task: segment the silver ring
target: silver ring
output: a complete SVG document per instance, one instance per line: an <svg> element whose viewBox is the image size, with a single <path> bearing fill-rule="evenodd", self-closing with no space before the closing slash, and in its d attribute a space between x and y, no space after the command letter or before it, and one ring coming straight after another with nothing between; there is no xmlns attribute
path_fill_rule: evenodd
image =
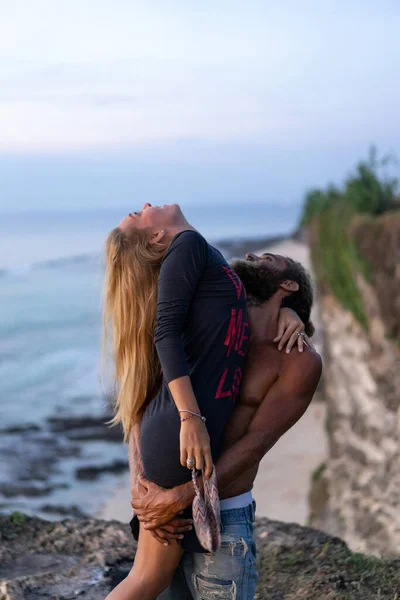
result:
<svg viewBox="0 0 400 600"><path fill-rule="evenodd" d="M195 459L187 459L186 463L189 468L190 468L194 467L196 463Z"/></svg>
<svg viewBox="0 0 400 600"><path fill-rule="evenodd" d="M307 335L303 332L296 332L296 333L298 337L301 336L305 337Z"/></svg>

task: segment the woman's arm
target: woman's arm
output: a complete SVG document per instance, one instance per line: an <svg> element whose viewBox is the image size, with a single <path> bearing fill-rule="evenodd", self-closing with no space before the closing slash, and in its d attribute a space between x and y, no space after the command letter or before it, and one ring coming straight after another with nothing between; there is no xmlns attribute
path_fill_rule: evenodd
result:
<svg viewBox="0 0 400 600"><path fill-rule="evenodd" d="M191 414L193 412L200 416L200 409L194 395L189 376L185 376L170 382L169 386L171 393L182 419L180 434L180 459L181 465L187 467L191 465L186 461L192 461L192 467L200 470L204 469L205 476L208 477L212 474L212 459L209 436L206 428L202 420L198 417ZM188 413L185 411L192 411Z"/></svg>
<svg viewBox="0 0 400 600"><path fill-rule="evenodd" d="M204 238L196 231L184 231L172 243L162 263L158 283L158 297L155 336L155 343L163 374L169 386L170 392L182 419L180 440L181 452L181 464L186 467L188 459L198 469L205 467L206 476L211 475L212 463L209 436L201 418L184 411L190 411L200 416L200 409L194 394L189 375L189 368L182 337L186 319L200 280L208 262L208 245Z"/></svg>

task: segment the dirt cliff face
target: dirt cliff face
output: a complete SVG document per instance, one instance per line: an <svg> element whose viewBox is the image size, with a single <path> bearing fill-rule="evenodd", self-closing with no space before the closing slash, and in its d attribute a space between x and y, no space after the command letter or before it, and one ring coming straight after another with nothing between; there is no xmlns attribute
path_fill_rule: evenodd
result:
<svg viewBox="0 0 400 600"><path fill-rule="evenodd" d="M362 257L369 265L371 272L371 282L376 292L380 313L388 336L399 344L400 340L400 212L390 212L377 219L361 219L353 227L352 234Z"/></svg>
<svg viewBox="0 0 400 600"><path fill-rule="evenodd" d="M19 515L0 517L0 600L42 600L49 599L68 600L77 597L87 600L103 600L112 588L128 574L134 555L134 547L128 526L117 522L108 522L89 519L66 520L54 523ZM318 531L294 525L260 519L256 521L255 534L259 556L258 565L260 577L255 600L319 600L327 598L334 600L371 600L376 598L395 599L400 592L400 560L385 561L350 552L344 542Z"/></svg>
<svg viewBox="0 0 400 600"><path fill-rule="evenodd" d="M344 310L326 289L320 298L320 309L325 341L324 371L325 393L328 404L328 427L330 456L322 478L327 499L324 506L312 507L314 514L312 524L341 537L355 550L382 555L400 554L400 350L397 342L400 323L400 218L386 215L374 221L363 221L355 225L353 233L363 259L368 261L370 268L369 284L360 274L357 280L368 319L369 328L366 332L349 311Z"/></svg>

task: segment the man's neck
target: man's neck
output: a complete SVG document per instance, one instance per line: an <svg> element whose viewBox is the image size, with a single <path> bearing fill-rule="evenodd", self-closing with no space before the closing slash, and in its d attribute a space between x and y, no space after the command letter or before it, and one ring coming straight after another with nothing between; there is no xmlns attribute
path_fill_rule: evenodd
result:
<svg viewBox="0 0 400 600"><path fill-rule="evenodd" d="M275 294L268 302L260 306L248 306L248 317L250 333L250 343L272 341L277 336L279 313L282 301L282 297L279 294Z"/></svg>

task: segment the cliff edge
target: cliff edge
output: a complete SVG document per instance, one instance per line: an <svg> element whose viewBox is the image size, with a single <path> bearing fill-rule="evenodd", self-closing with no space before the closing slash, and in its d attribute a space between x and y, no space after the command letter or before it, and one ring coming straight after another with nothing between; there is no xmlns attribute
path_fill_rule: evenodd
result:
<svg viewBox="0 0 400 600"><path fill-rule="evenodd" d="M0 600L43 600L47 599L67 600L78 597L87 600L103 600L109 592L129 571L134 555L134 546L128 526L114 521L109 522L91 519L66 520L54 523L15 513L13 515L0 517ZM351 552L343 541L316 530L259 518L255 529L260 577L256 596L258 600L287 600L304 599L311 600L334 599L370 600L378 598L395 600L400 592L400 560L383 560Z"/></svg>

